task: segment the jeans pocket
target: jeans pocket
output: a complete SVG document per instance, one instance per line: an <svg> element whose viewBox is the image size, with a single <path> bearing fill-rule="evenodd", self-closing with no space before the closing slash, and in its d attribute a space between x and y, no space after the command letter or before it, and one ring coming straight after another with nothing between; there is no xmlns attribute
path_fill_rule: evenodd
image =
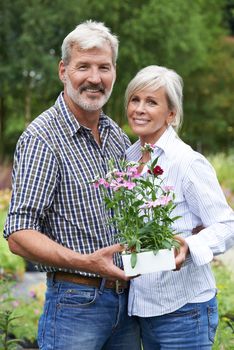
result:
<svg viewBox="0 0 234 350"><path fill-rule="evenodd" d="M215 336L218 324L218 310L217 306L209 306L207 307L208 321L208 326L209 338L212 343L214 343Z"/></svg>
<svg viewBox="0 0 234 350"><path fill-rule="evenodd" d="M95 303L97 296L97 289L95 288L89 288L81 287L80 289L76 288L72 289L67 289L61 296L59 303L60 306L64 307L77 308L81 308L88 307L91 305Z"/></svg>

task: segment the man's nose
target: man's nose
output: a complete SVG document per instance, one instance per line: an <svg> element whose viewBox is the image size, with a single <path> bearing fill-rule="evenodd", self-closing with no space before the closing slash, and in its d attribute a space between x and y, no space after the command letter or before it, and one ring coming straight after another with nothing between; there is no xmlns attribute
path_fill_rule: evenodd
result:
<svg viewBox="0 0 234 350"><path fill-rule="evenodd" d="M90 73L88 77L88 81L94 84L99 84L101 82L101 78L99 70L95 68L94 68L90 70Z"/></svg>

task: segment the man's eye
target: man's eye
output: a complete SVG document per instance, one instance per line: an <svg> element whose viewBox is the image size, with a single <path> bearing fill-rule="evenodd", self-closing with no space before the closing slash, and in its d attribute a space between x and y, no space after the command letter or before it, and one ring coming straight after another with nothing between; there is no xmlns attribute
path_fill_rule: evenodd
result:
<svg viewBox="0 0 234 350"><path fill-rule="evenodd" d="M82 71L87 69L87 66L83 65L82 66L78 66L78 70L81 70Z"/></svg>
<svg viewBox="0 0 234 350"><path fill-rule="evenodd" d="M101 65L100 70L106 72L110 70L110 67L108 66L102 66Z"/></svg>

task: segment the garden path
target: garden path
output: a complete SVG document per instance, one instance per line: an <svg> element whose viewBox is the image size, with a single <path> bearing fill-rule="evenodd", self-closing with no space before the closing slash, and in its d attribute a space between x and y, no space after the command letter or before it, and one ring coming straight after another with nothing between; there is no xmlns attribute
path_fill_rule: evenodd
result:
<svg viewBox="0 0 234 350"><path fill-rule="evenodd" d="M16 297L23 297L27 298L29 297L31 292L37 287L42 284L45 284L46 280L46 275L45 273L37 272L26 272L24 275L24 279L16 284L13 289L13 295Z"/></svg>

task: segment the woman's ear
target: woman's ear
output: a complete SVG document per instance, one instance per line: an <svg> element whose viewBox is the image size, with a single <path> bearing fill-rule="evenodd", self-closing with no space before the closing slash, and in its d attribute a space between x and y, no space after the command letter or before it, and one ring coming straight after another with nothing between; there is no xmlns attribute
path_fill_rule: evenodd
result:
<svg viewBox="0 0 234 350"><path fill-rule="evenodd" d="M170 125L173 121L175 118L176 112L174 111L170 111L167 118L167 124Z"/></svg>

